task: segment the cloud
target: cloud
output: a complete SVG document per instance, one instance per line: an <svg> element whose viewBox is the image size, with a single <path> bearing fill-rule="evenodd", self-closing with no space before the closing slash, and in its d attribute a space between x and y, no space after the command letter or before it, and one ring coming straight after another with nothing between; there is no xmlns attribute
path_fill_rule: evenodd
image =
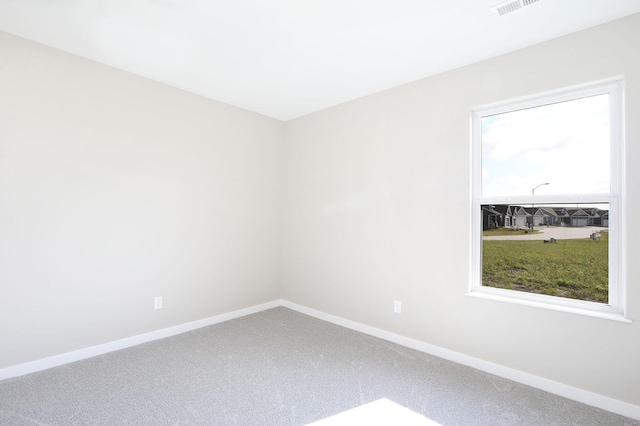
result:
<svg viewBox="0 0 640 426"><path fill-rule="evenodd" d="M549 186L540 189L540 193L552 194L600 193L609 191L610 159L609 95L600 95L591 97L496 115L483 118L482 151L483 183L483 195L529 195L533 187L543 182L551 182Z"/></svg>

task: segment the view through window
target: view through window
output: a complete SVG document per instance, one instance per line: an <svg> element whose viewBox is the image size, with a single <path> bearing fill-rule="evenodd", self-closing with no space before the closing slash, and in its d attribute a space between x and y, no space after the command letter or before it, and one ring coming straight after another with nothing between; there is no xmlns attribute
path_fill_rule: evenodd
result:
<svg viewBox="0 0 640 426"><path fill-rule="evenodd" d="M486 286L602 303L608 303L609 259L608 204L554 204L529 206L515 205L482 205L483 225L482 252L482 284Z"/></svg>

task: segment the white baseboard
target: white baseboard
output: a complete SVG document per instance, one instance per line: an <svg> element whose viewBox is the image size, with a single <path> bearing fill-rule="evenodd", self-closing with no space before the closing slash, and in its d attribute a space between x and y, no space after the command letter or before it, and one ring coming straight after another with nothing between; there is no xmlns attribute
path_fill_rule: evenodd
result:
<svg viewBox="0 0 640 426"><path fill-rule="evenodd" d="M547 379L476 358L410 338L329 314L284 300L276 300L270 302L239 310L123 339L6 368L0 370L0 380L24 375L134 346L140 344L176 335L273 308L283 306L301 313L357 331L467 366L564 397L640 421L640 406L635 405L607 397Z"/></svg>
<svg viewBox="0 0 640 426"><path fill-rule="evenodd" d="M557 382L497 364L486 361L433 345L346 319L283 300L282 306L313 317L398 344L407 347L467 366L504 378L536 388L579 402L640 421L640 406L631 404Z"/></svg>
<svg viewBox="0 0 640 426"><path fill-rule="evenodd" d="M38 360L0 369L0 380L6 379L36 372L111 352L187 332L226 321L280 306L282 303L281 299L239 310L167 328L158 330L143 334L74 351Z"/></svg>

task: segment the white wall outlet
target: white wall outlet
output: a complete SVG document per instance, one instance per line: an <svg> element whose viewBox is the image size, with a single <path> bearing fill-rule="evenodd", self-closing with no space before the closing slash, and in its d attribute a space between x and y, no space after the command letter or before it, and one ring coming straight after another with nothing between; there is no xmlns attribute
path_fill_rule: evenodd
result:
<svg viewBox="0 0 640 426"><path fill-rule="evenodd" d="M400 314L401 312L401 301L395 300L394 303L394 313L396 313Z"/></svg>
<svg viewBox="0 0 640 426"><path fill-rule="evenodd" d="M159 297L155 297L154 302L154 309L161 309L162 307L162 298L160 295Z"/></svg>

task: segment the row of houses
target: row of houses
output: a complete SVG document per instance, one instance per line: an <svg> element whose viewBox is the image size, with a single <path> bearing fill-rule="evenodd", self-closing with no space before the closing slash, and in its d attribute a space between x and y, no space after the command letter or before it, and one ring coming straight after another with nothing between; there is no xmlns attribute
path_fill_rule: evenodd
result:
<svg viewBox="0 0 640 426"><path fill-rule="evenodd" d="M529 207L517 205L482 205L483 217L483 230L506 227L554 226L570 226L574 227L593 226L599 226L608 227L609 223L609 211L596 208L577 208L571 209L564 207L554 207L550 206L538 207Z"/></svg>

